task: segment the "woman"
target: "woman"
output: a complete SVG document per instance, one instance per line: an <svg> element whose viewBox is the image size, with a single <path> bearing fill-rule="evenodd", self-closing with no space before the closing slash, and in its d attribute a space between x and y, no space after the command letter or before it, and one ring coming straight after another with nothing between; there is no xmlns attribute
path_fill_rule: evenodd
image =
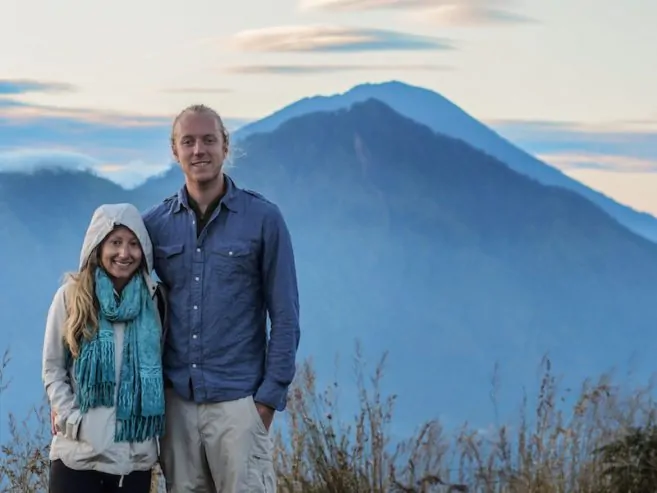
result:
<svg viewBox="0 0 657 493"><path fill-rule="evenodd" d="M153 262L152 245L139 211L129 203L100 206L94 213L85 236L79 262L79 272L69 277L56 293L48 313L43 350L43 380L53 413L54 436L51 443L50 493L149 493L151 472L158 459L158 442L164 427L164 394L161 361L162 324L158 313L156 296L157 285L150 277Z"/></svg>

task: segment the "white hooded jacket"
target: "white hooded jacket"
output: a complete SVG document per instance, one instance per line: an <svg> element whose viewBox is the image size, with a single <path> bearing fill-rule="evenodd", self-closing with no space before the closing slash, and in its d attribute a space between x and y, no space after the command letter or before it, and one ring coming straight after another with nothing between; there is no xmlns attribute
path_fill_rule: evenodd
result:
<svg viewBox="0 0 657 493"><path fill-rule="evenodd" d="M78 470L94 470L116 475L124 476L134 471L151 469L157 463L159 446L156 439L138 443L114 443L116 408L92 408L83 416L75 404L76 384L72 367L66 365L64 334L64 325L66 318L66 298L67 282L56 292L48 313L43 348L42 377L51 407L57 416L55 425L58 433L52 439L50 451L50 460L60 460L70 468ZM83 268L92 252L117 225L127 226L136 235L141 244L146 264L146 270L142 272L155 304L157 285L150 276L153 264L152 244L139 211L131 204L110 204L99 207L94 213L84 239L78 267ZM125 323L114 323L116 379L118 383L121 366Z"/></svg>

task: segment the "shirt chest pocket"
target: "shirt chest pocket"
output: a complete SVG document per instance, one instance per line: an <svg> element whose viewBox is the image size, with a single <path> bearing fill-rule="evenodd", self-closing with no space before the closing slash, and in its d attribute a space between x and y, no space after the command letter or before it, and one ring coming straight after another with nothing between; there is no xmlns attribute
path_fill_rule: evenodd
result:
<svg viewBox="0 0 657 493"><path fill-rule="evenodd" d="M184 258L184 244L178 244L162 245L155 247L154 252L156 259L156 273L168 286L172 287L184 283L186 272Z"/></svg>
<svg viewBox="0 0 657 493"><path fill-rule="evenodd" d="M246 280L250 280L257 279L258 273L257 251L254 244L247 242L231 242L216 245L212 247L210 266L213 277L227 281Z"/></svg>

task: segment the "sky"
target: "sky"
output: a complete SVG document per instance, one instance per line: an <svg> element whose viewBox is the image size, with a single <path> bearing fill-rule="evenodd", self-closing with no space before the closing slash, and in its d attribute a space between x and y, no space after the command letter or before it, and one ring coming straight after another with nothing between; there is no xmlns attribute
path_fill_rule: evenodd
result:
<svg viewBox="0 0 657 493"><path fill-rule="evenodd" d="M653 55L657 42L657 3L640 0L570 0L566 2L523 0L243 0L239 2L150 0L117 0L101 3L78 0L5 0L0 38L0 169L29 169L44 162L94 168L128 187L167 167L171 159L167 143L170 121L183 106L200 101L219 109L231 128L267 115L303 97L344 92L357 84L395 79L434 90L525 149L577 179L637 209L657 214L657 58Z"/></svg>

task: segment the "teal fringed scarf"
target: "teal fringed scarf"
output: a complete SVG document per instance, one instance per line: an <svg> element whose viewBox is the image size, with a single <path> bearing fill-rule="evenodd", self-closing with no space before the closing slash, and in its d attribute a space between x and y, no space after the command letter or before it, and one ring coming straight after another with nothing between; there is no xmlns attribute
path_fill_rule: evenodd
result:
<svg viewBox="0 0 657 493"><path fill-rule="evenodd" d="M111 280L103 269L97 268L95 274L95 291L99 306L99 326L93 338L88 341L83 339L79 356L75 366L75 376L78 384L77 401L81 412L86 413L88 409L100 406L111 407L115 404L116 378L113 322L126 322L124 338L122 364L118 386L115 441L140 442L150 438L162 436L164 425L164 395L160 346L161 331L156 318L155 305L150 298L148 289L142 275L136 274L123 290L118 301Z"/></svg>

